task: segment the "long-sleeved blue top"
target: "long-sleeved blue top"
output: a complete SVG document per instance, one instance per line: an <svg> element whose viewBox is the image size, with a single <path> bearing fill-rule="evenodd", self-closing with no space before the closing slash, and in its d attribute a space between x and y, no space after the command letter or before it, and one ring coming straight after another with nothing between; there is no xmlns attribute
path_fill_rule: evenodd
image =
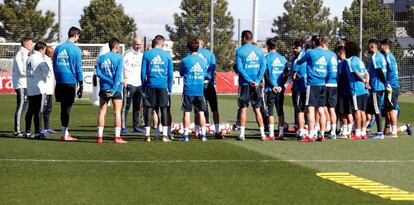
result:
<svg viewBox="0 0 414 205"><path fill-rule="evenodd" d="M183 58L181 62L179 71L180 75L184 77L183 95L190 96L204 96L204 85L205 77L210 75L207 72L208 66L205 60L196 53Z"/></svg>
<svg viewBox="0 0 414 205"><path fill-rule="evenodd" d="M82 56L80 48L70 41L67 41L56 47L54 56L53 57L53 62L54 74L56 81L59 85L60 83L65 84L75 84L83 80L82 61Z"/></svg>
<svg viewBox="0 0 414 205"><path fill-rule="evenodd" d="M312 49L307 51L303 57L297 61L297 64L300 65L306 62L307 64L307 85L314 86L321 86L326 84L326 82L327 70L329 61L327 61L327 52L323 48L317 47L319 48Z"/></svg>
<svg viewBox="0 0 414 205"><path fill-rule="evenodd" d="M112 51L99 57L98 59L95 67L97 76L99 77L100 83L100 90L109 90L113 95L117 91L122 92L123 90L122 78L123 70L123 57L115 52Z"/></svg>

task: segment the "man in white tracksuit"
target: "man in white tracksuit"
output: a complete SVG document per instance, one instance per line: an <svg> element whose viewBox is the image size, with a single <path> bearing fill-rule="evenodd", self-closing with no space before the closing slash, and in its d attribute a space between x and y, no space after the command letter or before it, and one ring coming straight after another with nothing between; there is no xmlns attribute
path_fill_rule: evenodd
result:
<svg viewBox="0 0 414 205"><path fill-rule="evenodd" d="M43 112L43 106L46 99L46 81L48 74L53 71L48 67L44 57L46 51L47 45L43 42L37 42L34 48L34 53L28 58L27 63L27 85L29 85L27 89L28 100L29 104L28 110L25 117L26 126L26 130L25 137L32 137L36 139L46 139L45 135L41 133L41 126L40 122L42 118ZM35 132L33 136L31 133L31 126L32 118L34 122Z"/></svg>
<svg viewBox="0 0 414 205"><path fill-rule="evenodd" d="M124 93L124 99L122 111L122 134L128 134L129 132L127 126L127 115L132 102L133 114L133 127L135 132L143 132L138 126L139 122L139 114L141 106L142 98L143 94L141 88L141 67L143 55L141 51L142 45L142 40L139 38L135 38L133 44L131 48L125 52L124 57L123 73Z"/></svg>
<svg viewBox="0 0 414 205"><path fill-rule="evenodd" d="M17 96L17 104L15 113L14 118L14 128L13 135L16 136L22 137L23 135L21 131L21 121L22 117L27 105L27 93L26 70L26 63L30 53L33 48L33 43L31 38L26 37L21 40L21 47L14 58L13 65L12 84Z"/></svg>

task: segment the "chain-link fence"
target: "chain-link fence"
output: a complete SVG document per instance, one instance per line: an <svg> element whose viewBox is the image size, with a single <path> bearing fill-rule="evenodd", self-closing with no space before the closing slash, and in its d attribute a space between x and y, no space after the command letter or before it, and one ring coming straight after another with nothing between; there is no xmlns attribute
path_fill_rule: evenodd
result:
<svg viewBox="0 0 414 205"><path fill-rule="evenodd" d="M100 0L78 2L83 6L64 12L60 21L63 37L71 24L81 27L84 34L95 43L100 44L106 43L105 38L97 38L103 34L124 39L124 43L129 44L131 29L134 34L138 28L140 36L144 39L145 49L150 49L151 41L156 33L164 35L167 40L163 48L171 53L177 65L188 53L185 46L187 41L195 37L202 37L205 42L204 48L213 48L216 57L219 71L230 71L234 62L235 50L240 44L240 35L243 30L252 30L252 13L241 16L234 16L230 13L229 0L175 0L176 8L164 8L163 4L152 3L150 7L154 7L164 17L163 21L154 14L142 12L138 14L124 1L107 0L106 3L113 2L113 6L103 6L99 4ZM392 50L398 61L401 88L401 92L414 92L414 9L414 1L408 0L364 0L362 5L363 11L362 20L360 14L361 0L355 0L349 5L341 5L346 7L341 16L336 19L329 15L325 18L317 18L307 13L313 12L313 6L305 7L300 10L285 11L281 14L277 14L272 18L261 18L260 9L257 21L258 27L257 44L266 52L265 45L266 38L278 36L280 40L279 51L289 59L291 43L296 39L308 40L312 34L319 33L325 35L330 42L331 48L338 39L345 37L361 44L365 60L368 59L366 44L371 37L380 40L387 38L391 39L394 43ZM14 30L14 37L10 37L6 15L3 11L0 15L0 41L8 43L16 43L21 36L33 34L33 30L21 27ZM2 63L1 70L2 87L6 86L4 79L10 79L10 63L19 46L9 44L0 46L0 61L8 63ZM119 12L112 9L121 5L125 15L129 16L129 20L120 20L117 16L107 14ZM57 0L56 7L47 7L56 13L55 24L58 16ZM95 62L95 58L84 58L84 64ZM283 7L284 1L275 1L274 6ZM252 5L252 1L237 1L238 4L245 4ZM123 27L117 27L112 24L116 22L122 22ZM321 16L323 8L314 12ZM84 7L92 7L86 14ZM71 2L62 1L63 7ZM108 28L115 28L122 32L116 32ZM92 5L99 7L99 11L93 9ZM57 40L48 38L50 43ZM157 20L152 21L147 15ZM126 38L117 37L125 34ZM130 21L134 20L135 27ZM40 39L34 36L35 41ZM146 18L148 22L141 21ZM362 21L362 34L360 28ZM299 20L293 21L294 17ZM0 5L4 3L0 0ZM79 23L81 19L83 23ZM55 25L51 24L51 28ZM91 28L95 25L95 29Z"/></svg>

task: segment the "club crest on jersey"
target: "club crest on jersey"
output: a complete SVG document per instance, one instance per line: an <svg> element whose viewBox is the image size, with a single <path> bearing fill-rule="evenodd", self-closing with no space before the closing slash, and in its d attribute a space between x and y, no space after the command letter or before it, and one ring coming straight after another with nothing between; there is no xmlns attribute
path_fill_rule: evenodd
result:
<svg viewBox="0 0 414 205"><path fill-rule="evenodd" d="M160 55L157 55L156 57L151 60L150 64L155 65L163 65L164 63L165 62L161 59Z"/></svg>
<svg viewBox="0 0 414 205"><path fill-rule="evenodd" d="M249 55L247 57L246 61L258 61L259 59L255 52L253 51L251 51Z"/></svg>

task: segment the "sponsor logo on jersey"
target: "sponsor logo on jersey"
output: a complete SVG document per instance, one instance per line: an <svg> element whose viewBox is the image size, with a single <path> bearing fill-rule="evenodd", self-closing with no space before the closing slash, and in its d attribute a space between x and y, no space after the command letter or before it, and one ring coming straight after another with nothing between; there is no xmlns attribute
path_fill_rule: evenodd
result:
<svg viewBox="0 0 414 205"><path fill-rule="evenodd" d="M163 65L164 63L164 62L160 56L161 55L157 55L156 57L151 60L150 64L155 65Z"/></svg>
<svg viewBox="0 0 414 205"><path fill-rule="evenodd" d="M255 52L253 51L251 51L249 55L247 57L246 61L258 61L259 59Z"/></svg>

